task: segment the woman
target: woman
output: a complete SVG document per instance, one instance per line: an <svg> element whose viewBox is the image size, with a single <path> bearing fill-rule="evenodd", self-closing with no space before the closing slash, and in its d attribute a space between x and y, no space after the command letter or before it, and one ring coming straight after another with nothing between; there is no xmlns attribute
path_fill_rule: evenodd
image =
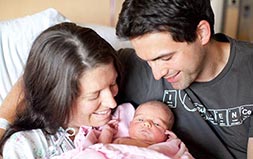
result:
<svg viewBox="0 0 253 159"><path fill-rule="evenodd" d="M6 132L3 138L0 142L3 158L49 158L63 153L74 148L73 139L80 126L84 125L92 127L99 127L105 125L111 118L111 112L117 105L114 98L118 92L118 87L117 83L119 68L115 54L115 50L103 39L97 33L90 29L81 27L73 23L62 23L51 27L40 34L34 42L31 49L25 69L22 80L24 88L24 99L20 104L17 118L11 126Z"/></svg>

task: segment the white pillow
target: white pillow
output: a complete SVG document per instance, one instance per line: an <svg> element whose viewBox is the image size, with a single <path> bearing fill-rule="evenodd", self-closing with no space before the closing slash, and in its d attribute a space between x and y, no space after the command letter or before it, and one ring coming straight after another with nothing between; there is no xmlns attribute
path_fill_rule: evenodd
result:
<svg viewBox="0 0 253 159"><path fill-rule="evenodd" d="M36 36L44 30L53 25L59 23L69 20L62 15L54 9L50 8L50 9L45 10L35 14L28 16L11 20L4 21L0 21L0 105L13 85L21 74L23 70L31 45Z"/></svg>
<svg viewBox="0 0 253 159"><path fill-rule="evenodd" d="M132 48L132 47L129 41L127 40L123 40L119 39L116 35L116 29L112 27L100 25L90 24L84 24L86 25L82 25L82 26L91 28L92 29L95 31L108 42L117 50L121 48Z"/></svg>

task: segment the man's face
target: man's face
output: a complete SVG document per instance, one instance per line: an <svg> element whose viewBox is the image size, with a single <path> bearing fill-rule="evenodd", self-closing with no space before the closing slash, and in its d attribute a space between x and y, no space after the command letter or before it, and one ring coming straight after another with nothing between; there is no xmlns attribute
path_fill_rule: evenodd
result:
<svg viewBox="0 0 253 159"><path fill-rule="evenodd" d="M204 57L204 53L201 49L203 48L198 39L194 43L179 42L175 42L172 38L168 32L156 32L154 33L149 33L139 37L131 39L131 42L136 52L139 57L147 62L151 68L155 79L158 80L164 78L169 82L170 82L174 89L184 89L188 87L192 82L196 81L202 72L203 66Z"/></svg>

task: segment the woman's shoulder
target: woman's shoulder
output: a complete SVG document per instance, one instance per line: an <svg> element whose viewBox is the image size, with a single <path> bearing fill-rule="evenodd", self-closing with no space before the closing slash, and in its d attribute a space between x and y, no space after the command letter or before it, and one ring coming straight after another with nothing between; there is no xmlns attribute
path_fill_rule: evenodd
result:
<svg viewBox="0 0 253 159"><path fill-rule="evenodd" d="M14 155L22 158L23 155L23 157L34 156L44 156L46 155L46 151L47 143L46 138L42 130L40 129L33 129L35 130L21 131L17 132L11 135L4 145L3 150L3 156L9 158L7 157L11 157L11 155Z"/></svg>
<svg viewBox="0 0 253 159"><path fill-rule="evenodd" d="M25 146L32 147L43 147L47 146L47 141L45 136L42 130L40 129L32 129L34 130L20 131L15 133L11 135L9 139L6 141L5 146L12 146L17 147L17 149L21 148Z"/></svg>
<svg viewBox="0 0 253 159"><path fill-rule="evenodd" d="M10 141L9 140L18 142L30 140L35 140L43 138L45 138L45 136L42 130L40 129L31 129L33 130L20 131L15 133L11 135L9 139L6 141Z"/></svg>

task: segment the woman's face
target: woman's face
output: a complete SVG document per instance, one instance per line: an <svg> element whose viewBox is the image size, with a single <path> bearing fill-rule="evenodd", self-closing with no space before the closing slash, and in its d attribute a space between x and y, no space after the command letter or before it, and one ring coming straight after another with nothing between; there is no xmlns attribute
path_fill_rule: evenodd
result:
<svg viewBox="0 0 253 159"><path fill-rule="evenodd" d="M71 127L79 127L84 125L89 126L101 126L107 123L111 119L111 115L112 109L116 107L117 104L114 98L118 92L118 86L116 82L117 77L117 73L115 69L113 63L99 66L86 71L83 76L80 80L81 86L81 94L77 99L77 103L75 107L74 105L73 112L71 115L70 122L68 126Z"/></svg>

